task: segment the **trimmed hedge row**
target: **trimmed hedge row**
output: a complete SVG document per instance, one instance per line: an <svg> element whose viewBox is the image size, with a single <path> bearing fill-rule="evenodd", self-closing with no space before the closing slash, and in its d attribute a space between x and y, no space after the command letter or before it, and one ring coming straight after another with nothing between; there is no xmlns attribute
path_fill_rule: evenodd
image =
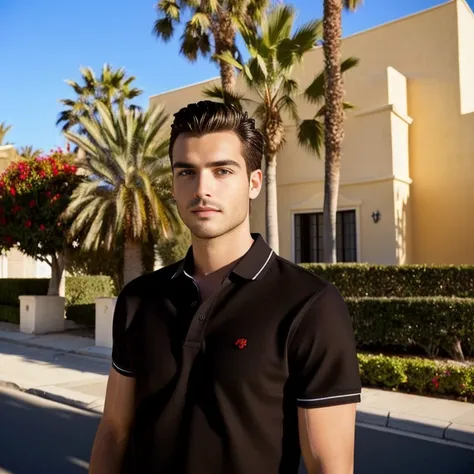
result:
<svg viewBox="0 0 474 474"><path fill-rule="evenodd" d="M66 318L80 324L91 326L95 325L95 299L98 297L110 297L115 295L115 288L112 279L106 276L82 276L78 277L67 277L65 290L66 296ZM47 295L49 279L0 279L0 321L5 321L19 324L19 295Z"/></svg>
<svg viewBox="0 0 474 474"><path fill-rule="evenodd" d="M0 303L0 321L8 322L12 323L19 324L20 314L20 312L19 307L15 307L6 305L1 305Z"/></svg>
<svg viewBox="0 0 474 474"><path fill-rule="evenodd" d="M358 353L359 368L362 382L364 386L390 389L423 395L441 395L458 398L465 401L474 402L474 366L449 362L443 362L420 358L410 357L399 357L380 355Z"/></svg>
<svg viewBox="0 0 474 474"><path fill-rule="evenodd" d="M414 345L419 346L430 356L436 356L441 348L454 358L453 349L459 341L465 354L472 354L474 349L474 298L373 298L345 298L352 318L357 342L359 347L382 346L397 346L407 348Z"/></svg>
<svg viewBox="0 0 474 474"><path fill-rule="evenodd" d="M66 318L72 320L79 324L83 324L89 326L95 326L95 299L99 297L110 297L115 296L115 288L112 279L106 276L82 276L78 277L70 277L66 279Z"/></svg>
<svg viewBox="0 0 474 474"><path fill-rule="evenodd" d="M449 297L453 296L474 298L474 265L382 265L351 263L326 264L302 263L302 267L335 284L344 297L423 297L430 296Z"/></svg>

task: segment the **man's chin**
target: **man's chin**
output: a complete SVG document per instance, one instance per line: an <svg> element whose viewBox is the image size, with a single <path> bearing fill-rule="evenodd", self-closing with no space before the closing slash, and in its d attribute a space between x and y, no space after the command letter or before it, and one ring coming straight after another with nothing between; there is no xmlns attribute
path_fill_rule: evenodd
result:
<svg viewBox="0 0 474 474"><path fill-rule="evenodd" d="M190 228L190 232L196 237L200 239L213 239L219 237L224 234L226 233L226 231L213 228L207 228L204 226L200 226L198 227Z"/></svg>

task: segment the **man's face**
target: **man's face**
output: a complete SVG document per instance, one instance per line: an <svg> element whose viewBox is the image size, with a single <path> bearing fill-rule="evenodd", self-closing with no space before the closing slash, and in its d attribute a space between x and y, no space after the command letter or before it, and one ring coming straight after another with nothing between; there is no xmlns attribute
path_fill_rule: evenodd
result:
<svg viewBox="0 0 474 474"><path fill-rule="evenodd" d="M253 172L249 178L243 155L241 143L238 136L233 132L217 132L198 137L188 134L179 135L173 147L173 192L179 214L185 224L196 237L204 239L216 238L237 228L248 220L249 208L249 199L255 199L259 194L262 183L262 172L258 170Z"/></svg>

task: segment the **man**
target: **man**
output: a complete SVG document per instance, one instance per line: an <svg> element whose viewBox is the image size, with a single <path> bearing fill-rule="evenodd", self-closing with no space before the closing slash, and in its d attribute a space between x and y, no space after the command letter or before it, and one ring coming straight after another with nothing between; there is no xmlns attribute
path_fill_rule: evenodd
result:
<svg viewBox="0 0 474 474"><path fill-rule="evenodd" d="M261 237L250 232L249 203L258 197L262 187L261 163L264 152L264 139L247 115L222 104L205 101L187 106L177 113L172 126L169 151L173 173L173 192L179 214L192 235L192 245L183 261L138 278L127 285L118 296L113 323L113 366L110 372L103 415L93 448L90 474L144 473L179 474L297 474L301 452L309 474L348 474L353 473L355 413L361 390L353 331L346 305L334 286L274 254Z"/></svg>

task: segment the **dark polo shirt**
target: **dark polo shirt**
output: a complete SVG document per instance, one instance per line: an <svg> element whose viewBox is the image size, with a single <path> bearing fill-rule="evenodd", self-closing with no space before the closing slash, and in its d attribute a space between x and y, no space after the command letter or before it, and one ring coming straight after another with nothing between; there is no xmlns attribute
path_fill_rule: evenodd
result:
<svg viewBox="0 0 474 474"><path fill-rule="evenodd" d="M135 279L124 288L117 300L113 326L113 366L119 373L136 378L136 414L123 472L145 474L297 474L300 457L297 416L297 407L312 408L359 402L361 389L352 324L344 301L333 285L276 255L256 233L253 245L225 280L219 292L201 303L198 287L191 276L193 261L191 248L183 261Z"/></svg>

